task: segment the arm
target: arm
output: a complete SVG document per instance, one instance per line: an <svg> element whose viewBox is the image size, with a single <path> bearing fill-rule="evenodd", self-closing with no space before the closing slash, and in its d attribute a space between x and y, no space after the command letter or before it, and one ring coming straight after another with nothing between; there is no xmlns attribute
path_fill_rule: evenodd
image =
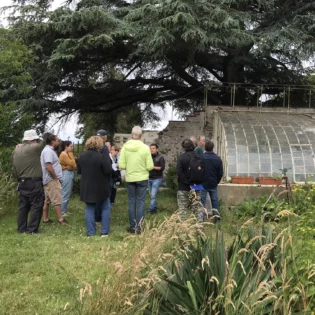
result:
<svg viewBox="0 0 315 315"><path fill-rule="evenodd" d="M112 175L113 172L110 160L107 158L106 157L104 154L100 153L101 165L101 169L104 175Z"/></svg>
<svg viewBox="0 0 315 315"><path fill-rule="evenodd" d="M46 169L51 177L54 179L52 180L58 180L57 176L56 175L51 163L47 162L49 163L44 164L46 165Z"/></svg>
<svg viewBox="0 0 315 315"><path fill-rule="evenodd" d="M117 167L119 167L121 169L126 169L126 165L125 150L124 146L123 146L121 151L119 161Z"/></svg>
<svg viewBox="0 0 315 315"><path fill-rule="evenodd" d="M74 170L76 167L76 163L74 158L72 154L72 158L69 157L66 153L62 152L60 155L59 160L61 165L66 166L66 169L69 170ZM70 153L69 154L70 156Z"/></svg>
<svg viewBox="0 0 315 315"><path fill-rule="evenodd" d="M188 181L185 174L183 167L182 160L183 156L180 156L177 161L177 168L176 166L177 171L178 181L180 181L180 182L188 184Z"/></svg>
<svg viewBox="0 0 315 315"><path fill-rule="evenodd" d="M223 176L223 163L221 159L220 159L218 168L217 169L217 174L218 184L219 184Z"/></svg>
<svg viewBox="0 0 315 315"><path fill-rule="evenodd" d="M154 164L153 161L149 147L147 148L146 161L146 168L149 172L150 171L154 168Z"/></svg>
<svg viewBox="0 0 315 315"><path fill-rule="evenodd" d="M163 156L160 156L160 158L158 162L159 162L160 166L154 166L154 168L152 169L159 171L164 171L165 167L165 160Z"/></svg>

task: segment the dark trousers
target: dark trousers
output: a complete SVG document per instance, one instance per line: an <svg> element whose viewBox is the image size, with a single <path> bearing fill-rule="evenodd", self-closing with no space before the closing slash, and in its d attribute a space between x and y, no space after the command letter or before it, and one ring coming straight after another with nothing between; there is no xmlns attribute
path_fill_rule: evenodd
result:
<svg viewBox="0 0 315 315"><path fill-rule="evenodd" d="M18 233L34 233L38 232L38 230L43 211L44 199L45 199L44 190L43 186L42 181L22 181L19 185L20 196L19 199L18 229ZM29 215L29 220L27 219Z"/></svg>
<svg viewBox="0 0 315 315"><path fill-rule="evenodd" d="M110 199L110 201L112 204L115 203L116 194L117 190L115 187L112 187Z"/></svg>

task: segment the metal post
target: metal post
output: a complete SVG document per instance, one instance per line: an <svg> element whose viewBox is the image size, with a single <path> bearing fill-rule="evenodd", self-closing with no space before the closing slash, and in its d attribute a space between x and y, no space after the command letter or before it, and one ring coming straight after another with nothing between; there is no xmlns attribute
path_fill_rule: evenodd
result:
<svg viewBox="0 0 315 315"><path fill-rule="evenodd" d="M260 89L258 85L257 90L257 105L256 105L258 108L259 104L259 100L260 96L259 95Z"/></svg>
<svg viewBox="0 0 315 315"><path fill-rule="evenodd" d="M288 110L290 110L290 85L288 88Z"/></svg>
<svg viewBox="0 0 315 315"><path fill-rule="evenodd" d="M311 104L312 92L311 88L310 87L309 94L309 108L311 108Z"/></svg>
<svg viewBox="0 0 315 315"><path fill-rule="evenodd" d="M283 109L285 106L285 100L286 92L286 88L284 88L283 102Z"/></svg>
<svg viewBox="0 0 315 315"><path fill-rule="evenodd" d="M234 82L233 87L233 100L232 107L233 105L233 110L235 110L235 95L236 89L236 85Z"/></svg>

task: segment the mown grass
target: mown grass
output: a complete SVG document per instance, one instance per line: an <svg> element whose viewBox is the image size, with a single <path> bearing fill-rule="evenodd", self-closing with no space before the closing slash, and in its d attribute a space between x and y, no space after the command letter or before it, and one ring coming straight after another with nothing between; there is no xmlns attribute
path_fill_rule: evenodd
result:
<svg viewBox="0 0 315 315"><path fill-rule="evenodd" d="M127 195L126 191L118 191L116 205L112 208L110 236L105 239L98 236L86 238L84 214L85 206L76 195L70 202L69 211L73 213L69 218L70 226L60 226L56 223L49 225L41 224L40 231L44 234L38 235L17 234L16 227L18 208L17 199L10 203L0 215L0 314L49 314L72 313L83 313L80 298L80 290L88 284L95 284L100 278L105 284L107 279L114 271L115 262L121 259L118 247L124 247L125 254L135 250L137 236L131 236L125 231L128 226ZM176 194L168 190L162 190L159 195L159 213L153 216L146 216L146 221L162 220L166 217L170 217L176 210ZM51 209L50 214L51 220L57 221L53 210Z"/></svg>

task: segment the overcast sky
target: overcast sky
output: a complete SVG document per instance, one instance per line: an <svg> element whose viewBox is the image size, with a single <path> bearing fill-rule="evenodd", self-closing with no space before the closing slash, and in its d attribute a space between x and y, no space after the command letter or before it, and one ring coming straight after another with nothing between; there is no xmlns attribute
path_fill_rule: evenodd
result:
<svg viewBox="0 0 315 315"><path fill-rule="evenodd" d="M58 130L59 137L64 140L68 138L73 141L78 141L75 136L75 132L77 125L77 121L76 117L72 117L69 122L61 126L60 123L56 123L56 119L51 119L48 124L47 130L53 126L54 131L57 132ZM164 129L167 125L169 120L173 119L176 120L178 119L176 113L172 113L172 109L171 106L166 106L166 109L164 111L157 107L156 111L161 119L160 126L156 129L160 130ZM54 9L63 4L66 0L54 0L51 8ZM13 4L11 0L0 0L0 7L9 6ZM7 25L4 14L2 14L0 20L1 25ZM145 126L146 128L150 128L150 126ZM106 129L106 126L103 127Z"/></svg>

